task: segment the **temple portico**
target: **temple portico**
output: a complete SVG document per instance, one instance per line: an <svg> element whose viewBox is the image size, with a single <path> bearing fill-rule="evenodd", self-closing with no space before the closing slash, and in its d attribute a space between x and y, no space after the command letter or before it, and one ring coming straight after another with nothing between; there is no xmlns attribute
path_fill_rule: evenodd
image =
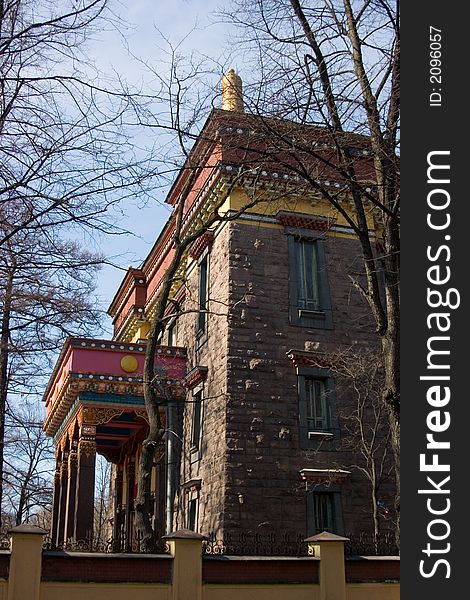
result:
<svg viewBox="0 0 470 600"><path fill-rule="evenodd" d="M46 407L45 432L53 438L56 448L51 537L54 546L60 547L67 542L90 542L93 532L94 498L96 454L100 454L114 464L112 488L114 493L113 542L122 551L133 537L133 506L136 495L136 465L138 465L140 444L147 435L148 425L143 396L142 373L145 350L145 344L119 344L109 341L76 339L70 338L65 345L45 395ZM158 376L175 402L185 396L181 382L186 372L186 354L183 348L160 347L157 355L156 364ZM156 527L164 534L165 496L165 445L164 441L156 454L153 472L155 495L154 518ZM161 422L165 425L166 413L162 408Z"/></svg>

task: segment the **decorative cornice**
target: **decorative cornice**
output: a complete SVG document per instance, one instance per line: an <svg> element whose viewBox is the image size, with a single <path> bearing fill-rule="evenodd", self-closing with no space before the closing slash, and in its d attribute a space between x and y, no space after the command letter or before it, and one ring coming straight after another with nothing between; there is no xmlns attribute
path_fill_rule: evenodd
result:
<svg viewBox="0 0 470 600"><path fill-rule="evenodd" d="M270 188L283 186L286 191L290 190L294 193L300 191L299 185L301 188L302 195L318 195L318 191L310 187L307 181L297 174L290 171L269 169L256 167L247 169L238 164L228 164L221 165L221 172L225 174L232 175L237 174L240 183L255 179L257 184L260 189L266 185ZM316 179L317 184L325 189L332 190L333 193L344 192L348 192L349 188L346 181L341 182L333 179ZM371 184L364 189L367 193L372 194L376 193L376 187Z"/></svg>
<svg viewBox="0 0 470 600"><path fill-rule="evenodd" d="M180 485L180 488L188 493L192 491L199 491L201 488L202 479L192 479L185 482Z"/></svg>
<svg viewBox="0 0 470 600"><path fill-rule="evenodd" d="M206 380L208 371L208 368L204 366L196 366L187 374L183 381L184 386L188 389L192 389L199 384Z"/></svg>
<svg viewBox="0 0 470 600"><path fill-rule="evenodd" d="M328 369L332 367L337 362L338 356L327 353L315 352L292 349L286 353L288 358L291 360L296 368L303 367L308 367Z"/></svg>
<svg viewBox="0 0 470 600"><path fill-rule="evenodd" d="M223 175L224 166L219 164L213 168L212 172L198 193L194 201L188 211L185 215L181 230L183 236L193 232L203 224L205 218L211 214L216 206L224 199L228 191L231 178Z"/></svg>
<svg viewBox="0 0 470 600"><path fill-rule="evenodd" d="M104 425L108 423L114 418L124 413L134 413L138 417L149 423L149 419L142 400L142 409L127 403L119 406L110 407L102 404L84 405L80 397L74 404L55 435L53 440L56 447L56 458L57 464L61 464L57 454L70 436L70 429L74 427L75 422L80 420L82 424ZM72 442L71 452L77 451L77 447L78 441L74 439ZM159 414L163 424L165 424L165 412L163 407ZM179 397L183 398L184 389L180 386L181 393ZM84 409L85 415L80 417Z"/></svg>
<svg viewBox="0 0 470 600"><path fill-rule="evenodd" d="M70 348L76 347L91 348L106 351L120 351L145 353L146 348L146 344L121 342L110 340L79 339L78 339L73 339L70 344Z"/></svg>
<svg viewBox="0 0 470 600"><path fill-rule="evenodd" d="M116 319L114 323L115 330L114 331L114 338L126 343L130 343L137 329L147 320L145 314L145 307L135 305L131 306L118 325Z"/></svg>
<svg viewBox="0 0 470 600"><path fill-rule="evenodd" d="M43 428L47 435L54 436L59 429L62 422L66 417L75 400L81 392L91 392L124 396L124 403L126 404L125 397L130 395L143 397L143 383L142 378L122 377L113 377L110 385L111 378L106 377L106 380L100 380L98 376L70 373L68 379L67 391L62 395L54 412L49 415L45 423ZM175 400L181 400L184 396L184 388L179 381L164 378L158 380L158 384L165 387L168 396ZM119 398L117 397L115 402L119 403Z"/></svg>
<svg viewBox="0 0 470 600"><path fill-rule="evenodd" d="M50 437L56 434L80 393L85 392L95 392L99 394L112 394L130 396L143 396L142 366L146 345L93 339L69 338L60 356L45 395L47 414L43 429ZM158 376L158 383L166 387L165 396L175 395L177 400L185 393L179 380L184 376L186 369L186 348L159 346L156 351L155 360L155 369ZM119 362L124 354L133 356L140 361L140 371L132 375L126 374ZM90 350L96 351L96 358L90 358ZM115 353L115 357L109 357L108 353ZM106 360L100 361L101 356L106 356ZM102 363L103 373L99 372ZM115 400L119 404L119 397Z"/></svg>
<svg viewBox="0 0 470 600"><path fill-rule="evenodd" d="M198 260L206 248L210 247L212 245L214 237L213 232L207 231L198 238L193 245L190 252L190 255L193 259Z"/></svg>
<svg viewBox="0 0 470 600"><path fill-rule="evenodd" d="M337 469L310 469L306 468L299 471L302 481L304 481L319 484L340 484L351 474L350 471L336 468Z"/></svg>
<svg viewBox="0 0 470 600"><path fill-rule="evenodd" d="M221 202L228 192L230 178L225 176L220 176L220 168L217 167L205 183L186 214L181 229L181 236L185 237L192 234L204 223L207 218ZM162 273L160 278L147 298L145 310L145 317L152 318L164 279L164 273ZM180 280L184 279L188 253L183 258L177 272L174 277L175 281L172 288L171 293L176 295L181 285ZM170 244L161 248L155 256L155 261L158 261L158 265L162 264L165 258L171 249ZM154 274L158 270L157 266L152 273L148 273L147 278L150 288Z"/></svg>
<svg viewBox="0 0 470 600"><path fill-rule="evenodd" d="M109 315L114 317L120 312L127 301L131 293L138 287L142 288L146 288L146 277L144 272L139 268L129 267L120 285L107 311Z"/></svg>
<svg viewBox="0 0 470 600"><path fill-rule="evenodd" d="M84 457L86 458L94 456L96 453L96 442L88 439L79 441L78 450L78 454L79 460Z"/></svg>
<svg viewBox="0 0 470 600"><path fill-rule="evenodd" d="M285 227L291 227L301 229L307 229L319 231L328 231L337 223L335 218L299 214L282 211L278 213L277 220Z"/></svg>
<svg viewBox="0 0 470 600"><path fill-rule="evenodd" d="M121 396L115 397L114 394L107 392L103 393L92 391L88 391L79 395L75 400L65 416L53 437L54 444L61 444L60 440L67 435L67 432L74 427L78 414L82 406L91 406L96 408L106 410L110 405L120 409L123 408L126 412L131 411L138 412L138 406L144 406L144 401L143 396L131 396L127 393L125 397ZM76 443L75 439L72 444Z"/></svg>

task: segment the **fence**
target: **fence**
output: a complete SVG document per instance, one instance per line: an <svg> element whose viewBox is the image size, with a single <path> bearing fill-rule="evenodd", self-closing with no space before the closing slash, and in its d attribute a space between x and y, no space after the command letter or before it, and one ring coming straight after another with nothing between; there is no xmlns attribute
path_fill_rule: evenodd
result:
<svg viewBox="0 0 470 600"><path fill-rule="evenodd" d="M205 554L210 555L226 554L240 556L295 556L299 557L308 555L308 543L305 539L305 535L291 531L261 532L243 532L232 534L226 534L222 540L214 534L209 534L208 538L203 544L203 550ZM346 556L366 555L373 556L391 556L400 554L393 532L386 531L375 537L369 534L362 534L358 535L346 534L345 551Z"/></svg>
<svg viewBox="0 0 470 600"><path fill-rule="evenodd" d="M250 531L227 534L222 538L213 533L209 534L203 544L203 553L207 555L262 556L286 556L299 557L308 555L308 544L305 539L305 535L291 531L263 532ZM169 552L168 544L163 540L157 540L150 551L144 549L142 536L137 532L129 537L123 532L117 537L112 537L105 539L68 540L59 545L55 544L49 536L45 536L43 546L44 550L62 550L73 552L122 553L130 554L134 553L141 554L145 553L162 554ZM389 556L398 555L399 551L393 531L385 531L375 538L371 535L365 534L356 535L352 534L346 534L345 555L350 556L362 555L375 556ZM0 549L8 549L10 543L8 534L2 533L0 537Z"/></svg>
<svg viewBox="0 0 470 600"><path fill-rule="evenodd" d="M202 554L204 537L188 530L177 531L166 538L170 554L125 554L74 552L43 550L43 539L46 532L33 526L23 525L10 530L11 550L0 552L0 600L83 600L179 600L284 600L291 597L299 600L399 600L399 557L368 557L344 558L345 538L325 533L314 536L306 541L309 555L301 557L279 557L212 555Z"/></svg>

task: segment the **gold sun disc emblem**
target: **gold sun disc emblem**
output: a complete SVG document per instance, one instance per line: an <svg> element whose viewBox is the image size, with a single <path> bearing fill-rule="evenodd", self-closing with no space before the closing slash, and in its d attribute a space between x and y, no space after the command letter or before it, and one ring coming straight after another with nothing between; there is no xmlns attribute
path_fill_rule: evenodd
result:
<svg viewBox="0 0 470 600"><path fill-rule="evenodd" d="M122 358L120 363L122 370L126 372L127 373L131 373L136 371L138 367L138 362L135 356L129 355L127 355Z"/></svg>

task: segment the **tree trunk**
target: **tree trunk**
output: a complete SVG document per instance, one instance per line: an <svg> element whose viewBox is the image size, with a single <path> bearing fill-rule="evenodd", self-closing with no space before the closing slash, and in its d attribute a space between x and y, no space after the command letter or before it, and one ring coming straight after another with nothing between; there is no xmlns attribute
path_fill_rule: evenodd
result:
<svg viewBox="0 0 470 600"><path fill-rule="evenodd" d="M4 450L5 436L5 419L8 385L8 370L9 348L10 323L12 300L13 278L13 272L10 271L6 283L0 337L0 519L2 519L3 479Z"/></svg>
<svg viewBox="0 0 470 600"><path fill-rule="evenodd" d="M399 341L393 331L394 326L392 323L387 334L382 339L382 345L384 361L385 380L384 391L384 399L387 409L391 435L391 444L394 457L395 485L396 485L395 502L396 524L396 539L398 546L400 539L400 473L399 469L400 465L400 413L399 408L400 404L399 351Z"/></svg>
<svg viewBox="0 0 470 600"><path fill-rule="evenodd" d="M151 484L151 476L155 452L165 433L161 420L160 409L167 400L164 390L157 390L154 366L159 337L164 329L164 314L168 301L174 276L179 266L187 244L177 244L174 257L166 273L162 291L158 301L157 309L148 336L144 367L144 397L149 423L149 434L142 444L138 473L138 494L135 505L135 525L141 536L142 550L146 552L152 551L156 544L155 533L151 521L152 507Z"/></svg>

